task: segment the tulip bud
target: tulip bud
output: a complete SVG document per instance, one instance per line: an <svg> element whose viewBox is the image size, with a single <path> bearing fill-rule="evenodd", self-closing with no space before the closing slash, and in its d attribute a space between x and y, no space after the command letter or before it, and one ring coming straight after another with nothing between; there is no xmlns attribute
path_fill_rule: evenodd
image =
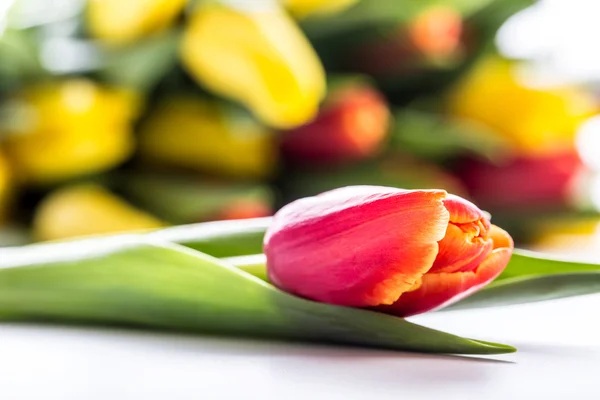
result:
<svg viewBox="0 0 600 400"><path fill-rule="evenodd" d="M374 307L381 311L403 317L425 312L448 305L475 292L498 276L508 263L513 249L512 239L506 232L490 223L489 216L468 201L440 190L409 190L372 186L356 186L338 189L291 203L277 212L265 236L264 244L269 280L281 289L313 300L345 306Z"/></svg>
<svg viewBox="0 0 600 400"><path fill-rule="evenodd" d="M573 148L576 130L581 122L598 111L595 102L589 94L572 87L549 89L527 87L515 75L515 70L510 62L496 58L488 58L479 64L460 81L450 92L447 99L447 107L450 114L460 117L470 119L483 124L494 130L496 134L509 140L517 153L537 155L561 151L565 148Z"/></svg>
<svg viewBox="0 0 600 400"><path fill-rule="evenodd" d="M186 0L88 0L86 16L88 26L92 36L113 44L125 44L150 34L160 32L169 26L181 12L188 1Z"/></svg>
<svg viewBox="0 0 600 400"><path fill-rule="evenodd" d="M462 19L460 13L452 7L438 6L426 10L415 18L409 25L408 31L411 41L418 50L423 54L430 57L437 58L451 55L459 49L461 43L462 25Z"/></svg>
<svg viewBox="0 0 600 400"><path fill-rule="evenodd" d="M227 205L213 217L207 220L235 220L257 218L266 217L272 215L272 209L266 204L257 199L250 199L246 200L235 201Z"/></svg>
<svg viewBox="0 0 600 400"><path fill-rule="evenodd" d="M88 81L73 80L30 87L14 96L10 101L12 120L2 129L2 134L6 136L6 152L20 178L30 184L51 184L76 177L106 170L124 161L133 150L132 122L139 106L131 93L102 87Z"/></svg>
<svg viewBox="0 0 600 400"><path fill-rule="evenodd" d="M469 160L460 167L459 175L462 179L472 197L487 208L499 211L510 211L521 212L525 210L536 211L552 209L568 206L571 187L574 180L578 174L584 167L578 153L573 149L568 149L559 153L537 156L521 156L510 159L500 164L494 164L480 160Z"/></svg>
<svg viewBox="0 0 600 400"><path fill-rule="evenodd" d="M325 78L324 71L316 54L302 32L284 12L276 8L266 9L261 8L241 10L213 4L199 7L192 17L186 29L181 49L183 62L191 74L204 86L218 94L240 102L250 109L262 120L270 125L282 128L297 126L313 118L317 112L319 103L325 92Z"/></svg>
<svg viewBox="0 0 600 400"><path fill-rule="evenodd" d="M357 3L360 0L280 0L283 4L291 13L300 18L303 18L310 15L327 14L333 14L341 11Z"/></svg>
<svg viewBox="0 0 600 400"><path fill-rule="evenodd" d="M154 229L166 226L161 221L127 203L123 200L99 186L93 185L79 185L56 190L42 200L35 213L33 224L34 236L39 240L57 240L75 237L130 231Z"/></svg>
<svg viewBox="0 0 600 400"><path fill-rule="evenodd" d="M386 29L373 35L370 39L363 39L358 43L350 48L347 58L347 68L372 75L378 78L393 78L407 75L411 76L430 67L441 67L447 64L453 65L462 58L462 18L459 12L449 7L439 6L427 9L418 15L409 23Z"/></svg>
<svg viewBox="0 0 600 400"><path fill-rule="evenodd" d="M386 103L382 95L375 88L362 84L348 84L335 89L330 92L316 119L307 124L283 133L282 142L282 151L286 158L292 162L304 164L335 164L363 159L374 155L380 150L388 132L390 121L390 114Z"/></svg>
<svg viewBox="0 0 600 400"><path fill-rule="evenodd" d="M273 132L256 121L243 110L221 102L194 97L177 97L163 100L140 128L139 147L141 156L148 160L155 161L169 165L238 178L260 178L271 175L275 168L277 155Z"/></svg>

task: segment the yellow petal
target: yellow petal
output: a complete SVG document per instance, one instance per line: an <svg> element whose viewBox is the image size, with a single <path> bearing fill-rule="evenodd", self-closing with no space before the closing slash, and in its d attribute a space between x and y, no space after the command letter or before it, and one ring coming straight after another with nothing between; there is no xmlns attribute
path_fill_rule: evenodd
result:
<svg viewBox="0 0 600 400"><path fill-rule="evenodd" d="M300 18L310 15L321 14L333 14L342 11L358 2L358 0L280 0L282 3L291 13Z"/></svg>
<svg viewBox="0 0 600 400"><path fill-rule="evenodd" d="M476 121L490 127L498 134L511 141L517 151L527 154L541 154L573 147L575 131L581 122L597 112L596 104L590 95L573 87L551 88L545 89L528 87L521 83L515 74L514 64L498 58L489 58L481 62L454 87L447 98L447 107L451 114Z"/></svg>
<svg viewBox="0 0 600 400"><path fill-rule="evenodd" d="M266 123L281 128L299 125L313 118L317 114L319 103L325 92L325 76L323 68L315 52L296 24L285 13L278 9L243 11L212 4L200 8L192 17L184 36L181 51L183 63L192 75L204 86L218 94L241 102Z"/></svg>
<svg viewBox="0 0 600 400"><path fill-rule="evenodd" d="M248 114L239 109L237 114L234 109L215 101L211 101L197 97L178 97L165 100L152 112L150 118L142 125L139 140L140 153L144 158L175 166L183 167L215 174L241 178L260 178L268 176L275 170L276 154L275 138L273 132L258 123Z"/></svg>
<svg viewBox="0 0 600 400"><path fill-rule="evenodd" d="M113 44L125 44L149 34L158 32L168 27L183 9L188 0L88 0L86 17L90 32L93 36Z"/></svg>
<svg viewBox="0 0 600 400"><path fill-rule="evenodd" d="M52 193L42 201L34 216L33 228L35 237L40 240L58 240L72 237L96 235L117 232L143 230L158 228L164 226L164 223L136 208L99 186L93 185L79 185L59 190Z"/></svg>
<svg viewBox="0 0 600 400"><path fill-rule="evenodd" d="M27 183L46 184L58 182L78 176L99 172L113 167L125 160L133 151L133 140L131 123L138 107L132 94L99 86L89 81L73 80L57 83L45 84L27 88L10 100L22 111L14 113L23 115L22 120L6 131L6 153L15 166L15 173Z"/></svg>

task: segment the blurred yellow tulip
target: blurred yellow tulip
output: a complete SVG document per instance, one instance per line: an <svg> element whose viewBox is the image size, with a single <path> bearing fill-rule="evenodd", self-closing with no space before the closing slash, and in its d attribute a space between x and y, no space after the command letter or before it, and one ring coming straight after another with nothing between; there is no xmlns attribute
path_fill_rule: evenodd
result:
<svg viewBox="0 0 600 400"><path fill-rule="evenodd" d="M89 0L87 5L86 16L90 32L94 36L108 43L117 44L126 44L149 34L159 32L169 26L182 11L188 0Z"/></svg>
<svg viewBox="0 0 600 400"><path fill-rule="evenodd" d="M292 19L278 8L240 10L216 4L209 4L199 8L192 17L184 35L181 51L182 60L187 69L201 84L218 94L239 101L253 111L258 117L271 126L282 128L297 126L308 121L316 115L320 101L325 93L325 74L319 59L308 41Z"/></svg>
<svg viewBox="0 0 600 400"><path fill-rule="evenodd" d="M273 132L256 121L245 111L220 102L194 97L175 97L163 101L150 115L141 128L139 140L140 153L143 157L171 165L194 169L211 173L241 178L258 178L268 176L274 171L276 162L276 149Z"/></svg>
<svg viewBox="0 0 600 400"><path fill-rule="evenodd" d="M8 162L5 158L1 152L0 155L0 226L3 223L7 215L7 209L12 190L11 185L11 180Z"/></svg>
<svg viewBox="0 0 600 400"><path fill-rule="evenodd" d="M333 14L341 11L357 3L360 0L280 0L285 7L293 14L299 18L303 18L309 15L322 14Z"/></svg>
<svg viewBox="0 0 600 400"><path fill-rule="evenodd" d="M449 112L454 115L474 120L484 124L511 141L516 151L531 155L547 153L574 147L574 138L578 125L584 120L597 112L597 106L591 95L572 87L545 89L526 87L516 78L513 63L499 58L489 58L484 60L462 79L450 92L447 100Z"/></svg>
<svg viewBox="0 0 600 400"><path fill-rule="evenodd" d="M7 155L15 165L15 174L27 183L40 184L50 184L74 177L106 170L125 160L133 150L133 143L131 122L137 113L139 106L137 99L133 93L101 87L89 81L72 80L39 85L28 88L14 96L10 102L14 108L12 115L14 120L5 127L1 133L6 136L6 147Z"/></svg>
<svg viewBox="0 0 600 400"><path fill-rule="evenodd" d="M600 252L598 245L600 242L600 218L592 216L583 216L571 218L549 218L535 224L534 230L531 234L529 248L536 251L556 253L566 253L583 255L586 253L594 253L597 257Z"/></svg>
<svg viewBox="0 0 600 400"><path fill-rule="evenodd" d="M96 235L110 233L153 229L163 227L165 224L154 217L136 208L100 186L83 184L64 188L55 191L42 200L34 216L33 229L35 238L39 240L59 240L74 237Z"/></svg>

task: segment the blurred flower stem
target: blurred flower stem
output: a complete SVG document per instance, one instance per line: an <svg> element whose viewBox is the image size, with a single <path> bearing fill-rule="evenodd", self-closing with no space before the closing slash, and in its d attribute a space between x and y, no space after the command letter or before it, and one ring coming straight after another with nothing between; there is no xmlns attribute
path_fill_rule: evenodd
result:
<svg viewBox="0 0 600 400"><path fill-rule="evenodd" d="M137 203L163 219L175 224L185 224L215 220L255 218L271 215L273 211L273 195L270 188L263 184L239 183L204 179L192 176L166 174L128 173L117 178L123 191Z"/></svg>

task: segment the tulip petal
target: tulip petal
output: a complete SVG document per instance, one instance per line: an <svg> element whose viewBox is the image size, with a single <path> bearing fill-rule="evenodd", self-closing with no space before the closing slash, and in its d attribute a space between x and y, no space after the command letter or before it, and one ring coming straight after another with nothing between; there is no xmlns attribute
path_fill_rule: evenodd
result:
<svg viewBox="0 0 600 400"><path fill-rule="evenodd" d="M444 239L439 242L439 252L430 273L438 273L445 272L449 273L471 271L479 265L493 249L493 242L488 237L488 231L490 227L489 216L469 201L450 193L444 201L444 205L450 213L450 221Z"/></svg>
<svg viewBox="0 0 600 400"><path fill-rule="evenodd" d="M439 253L429 273L435 273L448 272L446 273L472 271L480 264L493 249L493 241L490 239L485 239L481 237L473 237L473 235L467 234L459 227L451 223L447 227L445 238L439 242Z"/></svg>
<svg viewBox="0 0 600 400"><path fill-rule="evenodd" d="M390 314L405 317L426 312L445 307L469 296L495 279L504 269L508 263L512 254L512 248L498 248L493 250L475 271L448 273L431 273L423 276L421 284L418 289L402 294L398 300L393 305L377 307L377 310Z"/></svg>
<svg viewBox="0 0 600 400"><path fill-rule="evenodd" d="M443 238L450 215L441 201L447 196L446 191L434 190L415 191L373 186L355 186L335 190L313 197L301 199L286 206L277 213L265 237L265 251L267 258L269 278L277 286L289 292L315 300L341 305L362 307L391 304L404 292L409 289L431 268L438 251L438 241Z"/></svg>
<svg viewBox="0 0 600 400"><path fill-rule="evenodd" d="M494 249L506 247L511 249L515 246L512 238L507 232L495 225L491 225L491 227L488 233L488 237L493 240L493 247Z"/></svg>
<svg viewBox="0 0 600 400"><path fill-rule="evenodd" d="M477 220L485 218L485 214L476 206L468 200L449 193L444 201L444 205L450 213L450 222L458 224L464 224L477 221Z"/></svg>

